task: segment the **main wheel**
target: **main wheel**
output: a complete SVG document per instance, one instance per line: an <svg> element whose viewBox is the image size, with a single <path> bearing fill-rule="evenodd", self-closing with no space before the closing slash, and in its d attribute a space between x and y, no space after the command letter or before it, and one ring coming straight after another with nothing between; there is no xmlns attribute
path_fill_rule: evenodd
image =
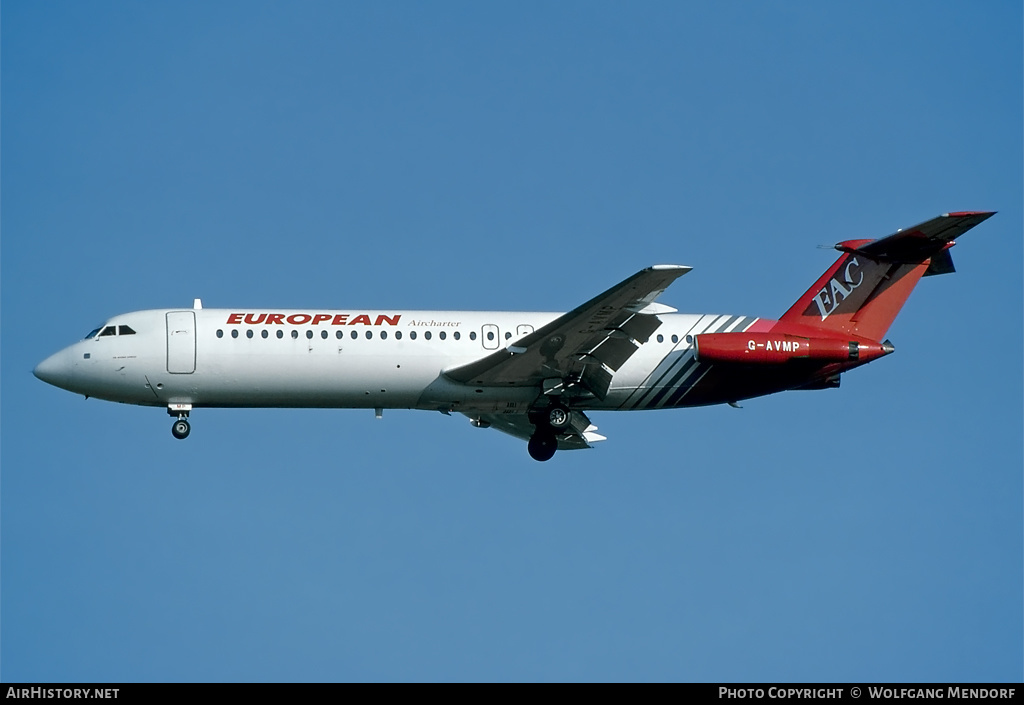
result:
<svg viewBox="0 0 1024 705"><path fill-rule="evenodd" d="M571 413L566 407L559 405L553 405L547 410L546 421L553 429L560 430L564 429L569 426L571 419Z"/></svg>
<svg viewBox="0 0 1024 705"><path fill-rule="evenodd" d="M554 435L545 433L537 432L529 439L528 449L530 456L534 459L542 462L551 459L557 450L557 439Z"/></svg>
<svg viewBox="0 0 1024 705"><path fill-rule="evenodd" d="M172 426L172 435L178 439L185 439L190 434L190 425L188 421L184 419L178 419Z"/></svg>

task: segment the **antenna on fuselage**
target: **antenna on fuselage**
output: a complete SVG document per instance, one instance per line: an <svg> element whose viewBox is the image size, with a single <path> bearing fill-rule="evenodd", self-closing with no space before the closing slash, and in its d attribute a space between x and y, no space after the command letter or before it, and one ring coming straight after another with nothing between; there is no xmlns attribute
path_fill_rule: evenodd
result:
<svg viewBox="0 0 1024 705"><path fill-rule="evenodd" d="M193 309L197 310L201 310L202 308L202 302L200 298L195 298L193 304Z"/></svg>

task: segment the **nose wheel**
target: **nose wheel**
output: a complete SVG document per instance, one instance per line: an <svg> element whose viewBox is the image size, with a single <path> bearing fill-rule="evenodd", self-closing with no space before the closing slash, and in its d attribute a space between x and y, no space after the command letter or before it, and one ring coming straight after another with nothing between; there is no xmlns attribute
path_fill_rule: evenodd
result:
<svg viewBox="0 0 1024 705"><path fill-rule="evenodd" d="M178 439L183 439L187 438L190 432L190 425L187 419L183 418L180 418L173 423L172 428L172 435Z"/></svg>
<svg viewBox="0 0 1024 705"><path fill-rule="evenodd" d="M192 404L177 403L169 404L167 410L169 415L176 417L171 430L173 436L177 439L184 439L188 437L191 429L188 417L192 407Z"/></svg>

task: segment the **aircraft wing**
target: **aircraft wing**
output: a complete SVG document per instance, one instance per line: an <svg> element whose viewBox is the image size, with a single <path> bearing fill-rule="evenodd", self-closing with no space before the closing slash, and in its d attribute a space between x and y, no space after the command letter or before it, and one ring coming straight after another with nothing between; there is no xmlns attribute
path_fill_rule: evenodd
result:
<svg viewBox="0 0 1024 705"><path fill-rule="evenodd" d="M490 427L515 437L528 441L535 432L535 426L524 413L510 414L497 413L489 414L480 414L464 412L478 427ZM570 450L592 448L592 443L606 440L604 436L596 433L597 427L591 424L589 418L576 409L572 413L572 424L556 436L558 443L558 450Z"/></svg>
<svg viewBox="0 0 1024 705"><path fill-rule="evenodd" d="M506 347L476 361L443 372L447 377L462 383L491 386L536 386L552 379L555 385L567 379L579 383L601 399L606 395L613 374L651 335L662 324L655 314L675 312L672 308L654 303L655 299L677 278L690 271L690 267L678 265L657 265L643 270L587 302Z"/></svg>

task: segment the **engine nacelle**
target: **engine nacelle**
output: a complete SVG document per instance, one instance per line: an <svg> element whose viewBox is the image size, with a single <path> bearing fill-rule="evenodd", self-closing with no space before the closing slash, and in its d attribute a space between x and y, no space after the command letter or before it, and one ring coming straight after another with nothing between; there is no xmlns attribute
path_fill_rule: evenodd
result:
<svg viewBox="0 0 1024 705"><path fill-rule="evenodd" d="M795 360L812 360L822 362L866 362L890 353L895 349L888 341L882 343L826 338L812 338L783 333L713 333L694 336L695 359L702 362L757 364L780 364Z"/></svg>

